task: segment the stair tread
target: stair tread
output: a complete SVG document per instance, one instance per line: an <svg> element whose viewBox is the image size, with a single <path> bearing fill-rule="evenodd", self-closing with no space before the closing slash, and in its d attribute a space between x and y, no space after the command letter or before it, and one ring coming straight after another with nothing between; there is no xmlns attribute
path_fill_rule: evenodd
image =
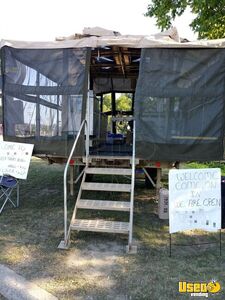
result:
<svg viewBox="0 0 225 300"><path fill-rule="evenodd" d="M122 233L127 234L129 231L129 223L127 222L110 221L98 219L94 220L86 219L76 219L71 223L70 227L72 230L85 231L101 232L118 233Z"/></svg>
<svg viewBox="0 0 225 300"><path fill-rule="evenodd" d="M119 175L123 176L125 175L130 176L132 175L132 171L131 169L121 168L87 168L85 172L88 174L98 174L115 175Z"/></svg>
<svg viewBox="0 0 225 300"><path fill-rule="evenodd" d="M77 202L77 208L89 209L100 210L108 210L125 211L129 211L130 209L130 202L118 201L99 200L81 199Z"/></svg>
<svg viewBox="0 0 225 300"><path fill-rule="evenodd" d="M124 192L130 192L131 190L131 184L126 184L110 183L106 183L88 182L84 182L82 185L82 190L90 190L107 191Z"/></svg>

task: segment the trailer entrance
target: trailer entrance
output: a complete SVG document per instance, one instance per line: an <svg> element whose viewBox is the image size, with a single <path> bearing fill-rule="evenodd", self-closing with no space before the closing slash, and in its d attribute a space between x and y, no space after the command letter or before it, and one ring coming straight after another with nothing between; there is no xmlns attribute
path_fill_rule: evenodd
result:
<svg viewBox="0 0 225 300"><path fill-rule="evenodd" d="M91 55L90 74L91 90L93 90L93 96L98 103L93 106L98 107L99 117L97 134L94 134L91 144L90 154L104 156L130 156L132 153L132 139L134 108L134 95L139 72L139 66L141 51L141 49L128 48L112 46L114 47L103 47L93 50ZM92 137L92 131L90 135Z"/></svg>

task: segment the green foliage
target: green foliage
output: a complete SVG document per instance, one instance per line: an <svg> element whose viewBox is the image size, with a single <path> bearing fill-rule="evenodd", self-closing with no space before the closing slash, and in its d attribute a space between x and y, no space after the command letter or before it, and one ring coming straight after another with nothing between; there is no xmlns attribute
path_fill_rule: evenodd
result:
<svg viewBox="0 0 225 300"><path fill-rule="evenodd" d="M130 111L132 108L132 99L130 94L121 94L119 98L116 99L116 110L119 111ZM112 110L111 95L112 94L105 94L103 98L103 112L107 112Z"/></svg>
<svg viewBox="0 0 225 300"><path fill-rule="evenodd" d="M116 109L120 111L131 111L132 109L132 99L128 96L126 94L122 94L116 101Z"/></svg>
<svg viewBox="0 0 225 300"><path fill-rule="evenodd" d="M195 162L191 162L186 164L185 163L185 168L194 168L192 169L198 168L196 169L205 168L220 168L221 170L221 175L225 176L225 164L221 162L207 162L203 163Z"/></svg>
<svg viewBox="0 0 225 300"><path fill-rule="evenodd" d="M103 112L107 112L112 110L111 98L111 94L106 94L105 96L104 94L103 101Z"/></svg>
<svg viewBox="0 0 225 300"><path fill-rule="evenodd" d="M121 111L131 111L132 109L132 98L131 94L127 93L122 93L116 100L116 110L120 112ZM106 94L103 98L103 112L107 112L112 111L112 105L111 98L111 94ZM128 124L124 122L117 122L117 133L123 133L123 134L127 132L127 126ZM109 116L108 119L108 129L110 128L111 122L111 116Z"/></svg>
<svg viewBox="0 0 225 300"><path fill-rule="evenodd" d="M193 31L197 33L201 39L207 38L208 39L225 38L225 0L152 0L147 9L145 16L154 17L157 19L156 24L161 30L168 29L171 25L172 20L174 20L176 16L181 16L188 7L195 16L193 21L190 25Z"/></svg>

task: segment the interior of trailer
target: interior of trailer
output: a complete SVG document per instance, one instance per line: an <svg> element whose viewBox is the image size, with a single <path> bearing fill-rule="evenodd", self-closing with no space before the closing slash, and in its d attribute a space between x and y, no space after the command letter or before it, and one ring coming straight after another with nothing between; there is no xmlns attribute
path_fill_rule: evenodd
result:
<svg viewBox="0 0 225 300"><path fill-rule="evenodd" d="M90 96L92 98L90 102L91 107L90 116L94 120L90 119L90 133L91 141L90 154L94 155L125 156L130 156L132 153L132 135L133 127L134 105L134 95L138 76L141 51L140 49L112 46L114 47L103 47L92 50L91 54L90 73L90 87L93 92ZM95 123L97 118L98 124Z"/></svg>

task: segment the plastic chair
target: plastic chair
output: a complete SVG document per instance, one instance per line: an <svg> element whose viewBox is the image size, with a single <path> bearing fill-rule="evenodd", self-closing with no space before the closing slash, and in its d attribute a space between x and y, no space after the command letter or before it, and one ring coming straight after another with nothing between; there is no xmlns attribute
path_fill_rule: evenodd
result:
<svg viewBox="0 0 225 300"><path fill-rule="evenodd" d="M3 203L1 207L0 208L0 215L8 201L9 202L14 206L12 207L18 207L19 205L19 183L17 179L11 176L7 175L2 175L4 176L0 176L0 202L3 198ZM16 202L12 200L11 195L14 189L18 190L17 191L17 193Z"/></svg>

